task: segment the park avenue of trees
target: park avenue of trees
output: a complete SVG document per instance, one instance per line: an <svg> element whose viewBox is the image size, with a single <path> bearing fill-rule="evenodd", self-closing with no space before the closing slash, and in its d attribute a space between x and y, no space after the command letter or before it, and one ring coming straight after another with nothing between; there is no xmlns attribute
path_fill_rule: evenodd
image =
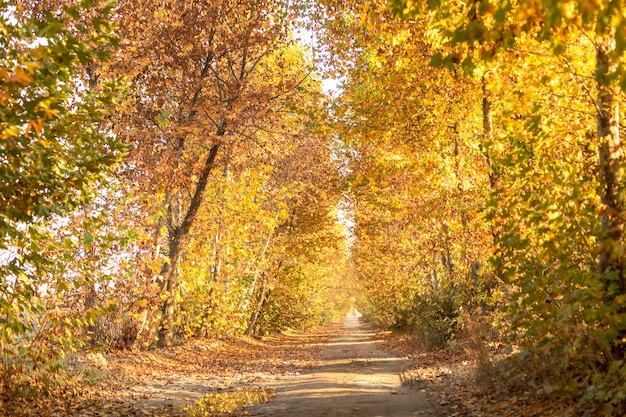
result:
<svg viewBox="0 0 626 417"><path fill-rule="evenodd" d="M626 414L626 262L622 104L626 87L626 5L624 1L436 0L210 0L199 2L172 0L0 0L0 381L0 408L52 398L67 387L82 392L71 364L90 352L157 352L208 340L259 338L283 331L307 331L334 321L355 309L381 328L405 331L422 350L436 352L472 341L476 372L486 371L513 391L522 386L535 397L568 400L579 413L608 416ZM324 93L323 80L333 78L341 86L332 94Z"/></svg>

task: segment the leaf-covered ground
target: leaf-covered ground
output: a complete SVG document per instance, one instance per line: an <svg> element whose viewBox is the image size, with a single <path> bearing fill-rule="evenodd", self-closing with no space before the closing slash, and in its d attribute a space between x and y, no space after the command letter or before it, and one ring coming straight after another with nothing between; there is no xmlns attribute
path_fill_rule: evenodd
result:
<svg viewBox="0 0 626 417"><path fill-rule="evenodd" d="M333 335L342 332L338 324L307 334L283 334L258 340L247 338L199 341L193 344L148 352L122 352L91 354L69 363L80 383L60 390L52 396L0 404L0 415L9 417L54 416L116 417L120 416L155 417L185 417L191 415L184 408L211 394L228 394L247 390L254 391L272 385L281 376L296 375L319 364L325 343ZM461 340L457 345L434 351L427 351L416 346L409 334L380 331L377 337L383 339L385 348L411 358L411 368L403 371L403 381L425 391L434 403L447 411L447 417L507 417L576 416L575 406L563 399L540 396L532 389L525 390L502 383L492 375L476 373L478 362L468 342ZM223 402L238 396L223 395Z"/></svg>
<svg viewBox="0 0 626 417"><path fill-rule="evenodd" d="M50 397L22 400L16 403L0 404L0 415L8 417L55 416L115 417L120 416L183 416L188 415L182 408L197 401L207 394L257 388L268 385L281 376L299 373L316 365L325 342L333 331L333 326L308 334L283 334L258 340L247 338L199 341L193 344L148 352L120 352L91 354L69 363L81 384L60 390Z"/></svg>
<svg viewBox="0 0 626 417"><path fill-rule="evenodd" d="M550 398L537 392L537 388L525 387L515 387L499 377L494 365L488 366L480 365L475 349L470 340L461 339L453 346L447 346L441 350L429 351L419 348L412 340L412 334L384 332L378 336L384 339L385 346L410 358L412 366L403 373L403 381L408 384L412 384L424 390L434 403L448 408L448 417L570 417L578 414L575 405L566 399L556 397Z"/></svg>

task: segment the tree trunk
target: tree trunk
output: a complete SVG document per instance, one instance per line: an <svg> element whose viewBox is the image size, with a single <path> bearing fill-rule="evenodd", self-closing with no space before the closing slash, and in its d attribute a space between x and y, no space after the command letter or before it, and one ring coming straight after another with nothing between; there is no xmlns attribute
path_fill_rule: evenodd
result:
<svg viewBox="0 0 626 417"><path fill-rule="evenodd" d="M488 92L485 79L483 77L482 82L482 91L483 95L482 100L483 135L483 142L487 143L491 141L493 123L492 120L492 104L489 98ZM497 177L490 157L486 148L484 152L488 166L488 176L491 190L495 190L497 187Z"/></svg>
<svg viewBox="0 0 626 417"><path fill-rule="evenodd" d="M175 271L183 251L184 246L187 242L189 236L189 232L194 222L203 199L209 176L213 168L218 151L220 147L220 142L213 144L210 150L196 184L196 188L189 207L182 222L171 234L169 241L169 248L168 253L169 261L164 263L157 281L165 292L165 298L161 307L162 316L158 332L158 336L157 347L163 347L171 345L173 326L174 298L174 291L176 287L176 276ZM223 136L225 132L225 121L219 131L217 136Z"/></svg>
<svg viewBox="0 0 626 417"><path fill-rule="evenodd" d="M253 338L256 334L256 330L258 326L259 319L262 317L264 310L266 304L272 291L271 286L268 286L268 278L263 274L261 289L254 312L250 316L245 334ZM280 260L280 261L273 276L269 281L274 284L277 280L284 262L284 258Z"/></svg>
<svg viewBox="0 0 626 417"><path fill-rule="evenodd" d="M485 78L483 76L482 83L482 104L483 144L490 144L493 130L492 103L490 99ZM501 256L494 252L494 275L500 282L501 287L505 293L509 293L509 281L503 269L503 261ZM490 155L487 147L484 147L484 154L488 167L488 177L491 193L497 193L499 184L495 165ZM490 227L494 248L500 238L500 234L496 227L492 224Z"/></svg>
<svg viewBox="0 0 626 417"><path fill-rule="evenodd" d="M163 264L159 275L156 281L165 293L165 298L161 306L162 313L158 333L157 346L162 347L171 345L173 328L174 294L176 283L175 270L183 248L202 201L203 195L220 146L219 142L212 145L200 175L196 183L196 188L190 205L181 224L173 218L181 216L180 205L174 210L171 204L180 202L176 193L168 192L166 199L168 206L169 237L168 260ZM203 89L202 82L195 91L191 101L191 108L185 116L183 107L178 121L182 124L192 122L198 113L195 107L199 100ZM200 79L205 79L208 75L215 56L214 50L209 48L200 73ZM185 137L181 136L176 140L174 150L177 157L181 157L185 144ZM226 128L226 120L222 119L218 127L217 137L225 136ZM211 28L207 41L212 47L216 31ZM154 254L158 257L160 250L158 240ZM159 219L157 226L159 228L164 220ZM156 230L156 238L158 238L159 229Z"/></svg>
<svg viewBox="0 0 626 417"><path fill-rule="evenodd" d="M626 286L624 271L625 267L624 250L624 219L623 215L624 199L621 187L622 176L620 169L623 159L623 155L619 132L619 109L616 90L610 86L609 76L611 72L609 53L612 42L608 39L598 43L596 50L596 75L598 92L597 103L597 135L599 143L599 167L600 185L599 194L602 204L601 223L604 234L599 259L599 267L602 274L605 286L604 298L608 302L612 302L617 294L625 294Z"/></svg>
<svg viewBox="0 0 626 417"><path fill-rule="evenodd" d="M260 265L262 258L265 254L268 248L273 236L273 232L271 230L259 255L256 257L253 275L253 279L249 286L244 297L241 301L238 306L238 310L243 311L247 311L249 307L250 301L257 287L260 271Z"/></svg>
<svg viewBox="0 0 626 417"><path fill-rule="evenodd" d="M256 331L257 323L263 308L265 304L266 294L266 278L264 274L261 278L261 286L256 303L254 307L254 310L250 316L245 334L247 336L252 337L256 335Z"/></svg>
<svg viewBox="0 0 626 417"><path fill-rule="evenodd" d="M225 188L229 185L230 171L230 159L231 161L233 143L231 141L226 148L223 172L224 180L224 185L220 191L220 208L223 214L219 216L217 230L213 240L214 249L213 253L214 259L214 265L212 271L212 282L217 282L221 271L222 260L222 246L221 242L224 225L224 213L226 206Z"/></svg>

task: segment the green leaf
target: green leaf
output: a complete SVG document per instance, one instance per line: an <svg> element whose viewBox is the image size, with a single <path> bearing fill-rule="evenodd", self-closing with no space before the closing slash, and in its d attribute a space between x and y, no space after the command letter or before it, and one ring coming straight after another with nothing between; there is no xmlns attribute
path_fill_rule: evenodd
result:
<svg viewBox="0 0 626 417"><path fill-rule="evenodd" d="M85 232L83 235L82 241L84 245L88 246L92 244L94 240L94 238L92 234L88 232Z"/></svg>
<svg viewBox="0 0 626 417"><path fill-rule="evenodd" d="M443 62L443 57L442 53L437 53L433 55L429 63L430 66L433 67L438 67L442 66Z"/></svg>
<svg viewBox="0 0 626 417"><path fill-rule="evenodd" d="M441 4L441 0L428 0L428 6L429 10L433 11L439 8Z"/></svg>

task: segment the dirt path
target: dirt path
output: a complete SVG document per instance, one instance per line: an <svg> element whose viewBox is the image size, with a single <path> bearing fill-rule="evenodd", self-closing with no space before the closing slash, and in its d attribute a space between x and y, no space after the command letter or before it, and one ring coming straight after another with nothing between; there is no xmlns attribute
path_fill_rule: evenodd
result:
<svg viewBox="0 0 626 417"><path fill-rule="evenodd" d="M184 345L154 351L99 354L100 364L83 363L75 369L84 382L77 381L74 395L61 395L32 400L28 403L0 404L0 416L23 417L55 416L72 417L100 416L113 417L188 417L182 406L192 404L207 394L227 393L259 387L276 388L279 393L270 403L254 407L248 412L255 416L297 417L348 416L362 417L449 416L440 405L439 391L426 381L426 377L418 379L423 383L407 386L401 384L400 373L410 368L409 361L384 349L389 343L389 333L382 339L380 332L351 316L345 323L332 325L313 333L276 335L259 340L247 338L236 338L225 340L200 340ZM428 389L420 392L415 386Z"/></svg>
<svg viewBox="0 0 626 417"><path fill-rule="evenodd" d="M374 339L376 332L356 316L351 316L345 322L343 332L332 339L326 348L321 366L303 374L282 378L277 385L277 395L270 403L253 407L249 413L254 416L297 416L308 417L341 416L377 417L437 416L437 412L423 392L411 387L403 386L400 379L401 372L409 364L406 359L393 356L383 350L380 346L380 342Z"/></svg>

